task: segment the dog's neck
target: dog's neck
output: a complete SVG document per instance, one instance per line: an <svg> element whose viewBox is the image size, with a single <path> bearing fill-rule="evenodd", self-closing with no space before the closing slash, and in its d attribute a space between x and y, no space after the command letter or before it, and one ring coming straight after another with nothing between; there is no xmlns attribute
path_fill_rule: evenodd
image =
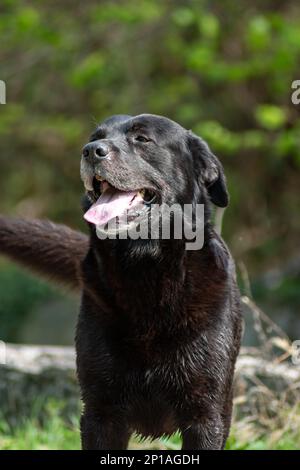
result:
<svg viewBox="0 0 300 470"><path fill-rule="evenodd" d="M199 326L199 318L200 312L193 309L193 300L191 290L188 286L201 287L204 304L208 310L214 310L214 304L217 300L213 294L217 282L220 293L226 282L227 272L228 254L222 242L208 225L206 232L204 247L197 251L186 251L184 240L178 240L154 241L158 245L144 246L125 244L126 240L117 241L96 239L92 236L90 252L88 256L87 271L85 275L87 287L85 291L92 299L91 308L102 311L107 313L105 317L116 323L121 327L130 330L129 335L133 338L146 338L150 341L156 340L159 335L171 338L175 333L180 336L180 331L189 331L190 336ZM207 277L207 270L214 272L213 278ZM150 331L155 331L156 339L151 338ZM186 311L188 305L191 305L191 312ZM220 259L223 265L219 263Z"/></svg>
<svg viewBox="0 0 300 470"><path fill-rule="evenodd" d="M206 254L209 241L214 237L211 225L207 224L205 228L204 245L201 251L186 251L186 240L108 240L99 240L93 231L91 235L91 244L93 256L100 276L109 290L115 294L119 291L124 295L134 292L135 296L135 304L140 297L142 302L144 301L143 295L150 296L157 302L162 298L168 298L171 292L184 289L187 261L194 257L199 259ZM165 289L167 293L161 290Z"/></svg>

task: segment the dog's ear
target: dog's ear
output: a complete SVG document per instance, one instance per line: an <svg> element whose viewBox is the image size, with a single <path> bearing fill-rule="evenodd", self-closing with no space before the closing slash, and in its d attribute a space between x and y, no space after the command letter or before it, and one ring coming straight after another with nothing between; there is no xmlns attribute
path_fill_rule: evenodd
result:
<svg viewBox="0 0 300 470"><path fill-rule="evenodd" d="M191 132L190 130L188 133L188 145L193 157L194 166L199 182L205 185L206 188L211 201L216 205L220 207L226 207L229 202L229 197L226 184L226 179L222 165L216 156L211 151L209 147L205 141Z"/></svg>

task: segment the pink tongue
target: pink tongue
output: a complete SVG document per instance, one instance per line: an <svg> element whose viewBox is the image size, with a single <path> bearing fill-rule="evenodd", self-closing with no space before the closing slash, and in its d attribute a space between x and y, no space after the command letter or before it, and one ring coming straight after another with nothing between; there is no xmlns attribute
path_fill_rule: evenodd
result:
<svg viewBox="0 0 300 470"><path fill-rule="evenodd" d="M135 191L125 192L117 190L110 187L104 191L96 202L92 206L84 215L84 217L87 221L96 225L101 225L105 224L110 220L118 216L123 215L126 211L130 209L142 201L142 198Z"/></svg>

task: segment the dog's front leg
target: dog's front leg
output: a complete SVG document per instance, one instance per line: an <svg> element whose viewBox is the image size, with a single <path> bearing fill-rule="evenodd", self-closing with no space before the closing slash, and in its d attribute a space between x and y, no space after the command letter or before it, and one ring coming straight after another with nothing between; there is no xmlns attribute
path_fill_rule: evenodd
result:
<svg viewBox="0 0 300 470"><path fill-rule="evenodd" d="M221 417L217 414L216 415L208 417L203 416L199 421L195 422L183 427L181 432L183 441L182 450L222 450L223 446L223 425Z"/></svg>
<svg viewBox="0 0 300 470"><path fill-rule="evenodd" d="M125 423L124 424L117 415L110 418L104 418L100 415L92 413L86 412L81 416L81 434L82 450L122 450L127 449L130 434Z"/></svg>

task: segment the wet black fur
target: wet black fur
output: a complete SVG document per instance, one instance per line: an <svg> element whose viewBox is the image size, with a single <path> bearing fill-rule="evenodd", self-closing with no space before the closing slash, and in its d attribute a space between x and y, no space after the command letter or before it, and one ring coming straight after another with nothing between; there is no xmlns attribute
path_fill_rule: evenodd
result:
<svg viewBox="0 0 300 470"><path fill-rule="evenodd" d="M82 300L76 335L77 369L84 407L81 423L82 445L84 449L125 449L133 432L152 437L171 434L179 429L182 433L184 449L223 449L229 432L232 407L232 383L236 358L240 347L241 321L239 294L236 284L234 263L224 242L213 230L210 220L211 203L224 207L229 203L223 167L202 139L166 118L150 115L135 116L115 116L105 121L92 136L90 145L98 145L104 142L110 149L110 159L98 160L90 157L87 163L90 170L102 174L116 187L126 190L146 187L155 191L160 202L186 204L205 203L205 246L199 251L186 251L184 240L141 241L123 240L98 240L94 228L90 225L90 239L68 228L40 221L29 221L0 217L0 250L37 271L82 290ZM92 202L86 197L84 203L85 211ZM147 142L139 142L138 135L147 136Z"/></svg>
<svg viewBox="0 0 300 470"><path fill-rule="evenodd" d="M113 118L102 124L92 138L94 146L104 141L111 148L111 160L91 160L90 165L119 189L152 188L163 203L205 203L206 209L205 246L199 251L185 251L184 240L155 241L99 240L91 226L91 243L89 252L83 264L84 287L76 338L78 372L85 409L81 423L83 448L118 449L126 448L130 435L134 431L144 436L156 437L180 430L183 437L183 449L220 449L224 447L229 430L232 402L232 382L234 366L240 343L240 308L233 261L225 244L214 232L209 221L210 201L221 206L227 206L228 196L222 166L202 140L168 119L150 115L132 117L124 116ZM142 133L151 141L140 143L134 139Z"/></svg>

